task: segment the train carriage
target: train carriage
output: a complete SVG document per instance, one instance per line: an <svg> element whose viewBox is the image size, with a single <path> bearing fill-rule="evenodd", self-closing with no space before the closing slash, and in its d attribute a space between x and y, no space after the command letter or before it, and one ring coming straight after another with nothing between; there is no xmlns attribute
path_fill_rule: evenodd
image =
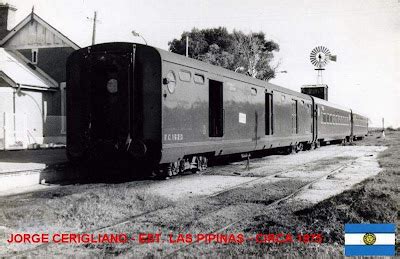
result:
<svg viewBox="0 0 400 259"><path fill-rule="evenodd" d="M310 143L312 139L312 101L311 97L237 73L178 55L160 50L162 61L163 78L169 80L163 85L162 112L162 154L161 163L167 163L181 159L187 155L199 153L197 154L225 155L248 152L276 147Z"/></svg>
<svg viewBox="0 0 400 259"><path fill-rule="evenodd" d="M314 98L315 100L316 118L318 137L317 137L320 142L327 142L339 140L346 140L348 141L351 135L351 110L332 103L326 101L319 98Z"/></svg>
<svg viewBox="0 0 400 259"><path fill-rule="evenodd" d="M351 110L343 109L325 101L225 69L169 52L140 44L124 43L106 43L92 46L75 51L68 59L67 68L67 154L70 159L88 161L93 164L122 167L131 167L141 163L147 166L159 165L171 175L190 168L202 169L209 157L246 153L280 147L289 147L301 150L304 146L310 147L319 140L342 139L351 135L350 116ZM326 118L326 113L333 117Z"/></svg>
<svg viewBox="0 0 400 259"><path fill-rule="evenodd" d="M368 131L368 118L353 110L351 111L352 117L352 135L354 139L361 139L365 137L367 135Z"/></svg>

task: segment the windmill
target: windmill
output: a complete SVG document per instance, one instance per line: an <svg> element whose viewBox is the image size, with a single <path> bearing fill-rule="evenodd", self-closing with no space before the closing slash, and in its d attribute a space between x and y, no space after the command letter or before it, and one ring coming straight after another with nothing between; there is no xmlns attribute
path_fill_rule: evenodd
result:
<svg viewBox="0 0 400 259"><path fill-rule="evenodd" d="M323 84L322 71L326 69L324 67L330 62L328 61L332 61L336 62L337 56L330 53L329 49L323 46L318 46L313 49L310 54L310 60L312 64L316 67L315 70L318 71L317 78L317 85L321 85Z"/></svg>

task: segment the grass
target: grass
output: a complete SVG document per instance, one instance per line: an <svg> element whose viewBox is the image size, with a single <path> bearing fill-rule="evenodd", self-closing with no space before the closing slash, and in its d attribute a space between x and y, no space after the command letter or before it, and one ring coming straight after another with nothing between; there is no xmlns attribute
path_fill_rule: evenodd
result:
<svg viewBox="0 0 400 259"><path fill-rule="evenodd" d="M283 216L282 211L276 211L275 213L257 218L244 227L249 232L281 231L286 232L302 232L323 233L325 244L317 247L302 245L295 247L290 247L271 245L267 247L260 247L257 249L248 247L248 251L244 250L239 252L249 252L261 255L268 251L268 255L277 255L320 256L318 255L340 256L342 252L344 241L344 224L349 223L396 223L398 230L400 225L400 168L400 131L391 131L386 134L386 139L379 138L379 134L375 134L360 142L356 142L356 145L384 145L389 148L382 152L378 156L378 161L383 170L376 176L368 179L359 184L354 188L322 202L310 208L298 210L291 208L295 212L290 216ZM400 252L399 243L397 243L397 255ZM397 234L397 240L399 240L399 234Z"/></svg>
<svg viewBox="0 0 400 259"><path fill-rule="evenodd" d="M107 226L119 220L135 215L162 208L175 205L172 201L146 191L139 191L135 186L131 187L125 184L105 185L101 185L75 186L51 191L28 194L17 199L0 200L0 226L6 226L4 236L14 233L66 233L70 232L77 233L83 232L87 233L90 230ZM2 252L7 253L8 246L0 244L0 256Z"/></svg>
<svg viewBox="0 0 400 259"><path fill-rule="evenodd" d="M400 190L399 186L400 180L400 131L391 131L386 133L386 139L379 138L379 134L374 134L363 141L355 142L355 145L384 145L389 148L378 155L378 161L383 170L379 174L360 183L353 188L313 206L304 208L303 204L298 204L279 207L266 215L251 217L234 228L236 232L242 231L247 235L254 235L258 233L322 233L325 242L321 245L315 244L303 244L295 242L291 244L265 244L247 243L243 245L216 245L211 249L204 247L202 253L209 256L236 256L245 255L250 256L309 257L330 257L343 256L344 232L344 224L349 223L396 223L398 230L400 225ZM186 253L199 253L194 248ZM399 245L397 240L397 254L400 252ZM324 164L331 164L325 160ZM400 240L399 233L396 239Z"/></svg>

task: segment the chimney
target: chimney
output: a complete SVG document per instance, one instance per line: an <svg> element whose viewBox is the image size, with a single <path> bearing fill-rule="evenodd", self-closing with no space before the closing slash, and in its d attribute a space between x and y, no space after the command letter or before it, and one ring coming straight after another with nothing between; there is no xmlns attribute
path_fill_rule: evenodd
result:
<svg viewBox="0 0 400 259"><path fill-rule="evenodd" d="M0 3L0 40L4 38L10 31L14 26L15 24L15 13L17 9L13 6L8 4L9 3Z"/></svg>

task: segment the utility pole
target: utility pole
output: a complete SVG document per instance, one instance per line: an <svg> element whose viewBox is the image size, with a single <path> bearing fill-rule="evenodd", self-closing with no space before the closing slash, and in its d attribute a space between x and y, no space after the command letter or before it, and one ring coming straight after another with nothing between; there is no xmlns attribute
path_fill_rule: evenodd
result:
<svg viewBox="0 0 400 259"><path fill-rule="evenodd" d="M97 11L94 11L94 16L93 18L87 17L88 20L92 20L93 22L92 37L92 45L96 44L95 43L96 31L96 24L100 21L98 20L97 19Z"/></svg>
<svg viewBox="0 0 400 259"><path fill-rule="evenodd" d="M186 39L186 57L188 57L189 51L189 38L187 34Z"/></svg>
<svg viewBox="0 0 400 259"><path fill-rule="evenodd" d="M94 11L93 25L92 40L92 45L96 44L95 43L96 28L97 16L97 11Z"/></svg>
<svg viewBox="0 0 400 259"><path fill-rule="evenodd" d="M382 118L382 139L385 139L385 133L384 122L384 118Z"/></svg>

